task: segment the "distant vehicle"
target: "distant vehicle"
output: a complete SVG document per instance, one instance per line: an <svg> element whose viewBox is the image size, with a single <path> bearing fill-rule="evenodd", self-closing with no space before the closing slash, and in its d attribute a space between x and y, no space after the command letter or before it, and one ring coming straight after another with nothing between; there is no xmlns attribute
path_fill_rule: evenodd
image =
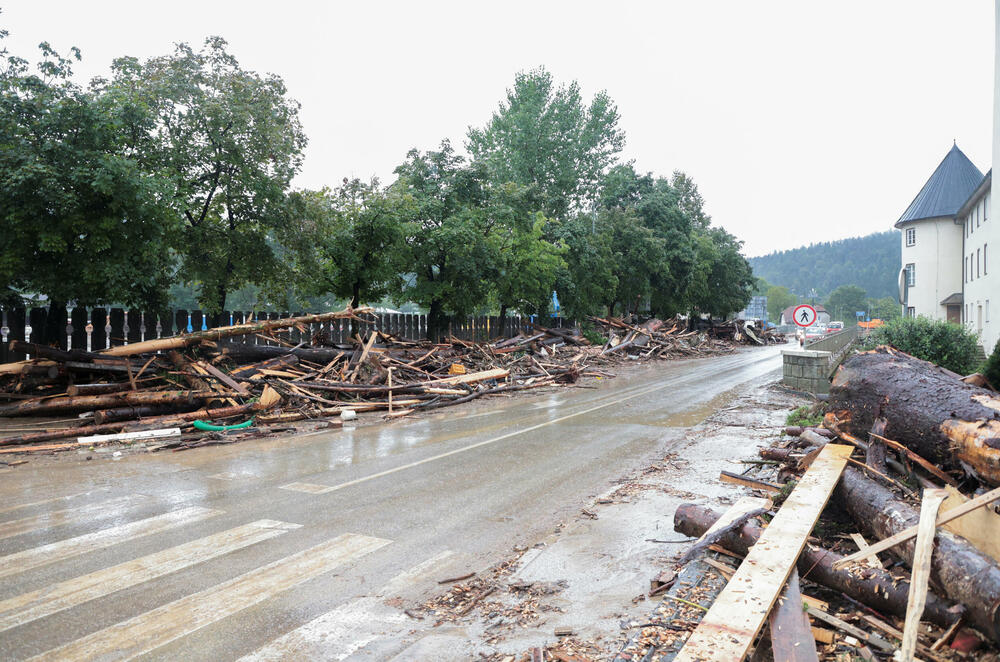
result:
<svg viewBox="0 0 1000 662"><path fill-rule="evenodd" d="M824 337L827 333L827 326L822 324L816 324L805 329L805 339L810 340Z"/></svg>
<svg viewBox="0 0 1000 662"><path fill-rule="evenodd" d="M840 321L834 321L827 324L827 333L834 333L840 331L844 329L844 322Z"/></svg>

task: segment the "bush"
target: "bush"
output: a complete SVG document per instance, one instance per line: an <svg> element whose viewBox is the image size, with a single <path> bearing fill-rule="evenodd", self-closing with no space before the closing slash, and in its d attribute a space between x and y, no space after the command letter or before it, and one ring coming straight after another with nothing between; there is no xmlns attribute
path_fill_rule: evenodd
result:
<svg viewBox="0 0 1000 662"><path fill-rule="evenodd" d="M977 367L978 337L961 326L944 321L936 321L923 317L894 319L871 333L865 343L866 347L871 348L880 345L889 345L916 357L936 364L944 368L963 375L973 372Z"/></svg>
<svg viewBox="0 0 1000 662"><path fill-rule="evenodd" d="M821 424L824 418L825 408L822 402L812 406L806 405L801 406L789 413L786 418L786 425L790 426L815 427Z"/></svg>
<svg viewBox="0 0 1000 662"><path fill-rule="evenodd" d="M980 370L991 384L996 388L1000 388L1000 341L998 341L994 348L992 353Z"/></svg>

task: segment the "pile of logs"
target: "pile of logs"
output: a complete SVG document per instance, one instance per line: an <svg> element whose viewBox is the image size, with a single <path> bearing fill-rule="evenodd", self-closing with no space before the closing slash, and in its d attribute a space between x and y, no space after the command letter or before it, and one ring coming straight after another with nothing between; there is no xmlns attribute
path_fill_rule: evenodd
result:
<svg viewBox="0 0 1000 662"><path fill-rule="evenodd" d="M997 394L950 372L887 346L849 357L834 378L824 423L816 428L786 428L783 440L759 452L767 481L747 479L742 484L760 484L767 496L770 526L732 517L695 504L683 504L675 512L675 529L693 538L710 533L712 547L749 561L740 566L705 617L706 627L713 627L717 605L734 612L728 591L741 595L759 590L761 582L775 582L769 635L754 636L768 625L761 619L755 631L738 634L747 647L771 647L774 659L841 659L845 654L871 660L894 654L893 659L950 659L955 652L996 647L1000 642L1000 519L995 510L1000 502L1000 401ZM800 578L803 586L840 605L842 613L830 614L806 604L806 629L795 635L794 628L776 629L776 612L797 593ZM846 458L822 492L797 502L794 496L808 484L815 490L816 465L825 459L828 478L833 470L832 449ZM712 631L699 626L684 648L697 650L711 640ZM839 631L818 645L817 627ZM757 603L743 608L766 616L771 607ZM797 536L805 546L786 555ZM793 522L794 537L777 524ZM796 657L790 657L781 650L794 643ZM771 504L789 492L788 499L779 508ZM821 514L821 527L814 529L812 516ZM711 558L700 562L719 567ZM787 566L773 560L785 556Z"/></svg>
<svg viewBox="0 0 1000 662"><path fill-rule="evenodd" d="M735 344L773 344L786 342L784 336L763 328L761 323L744 322L740 320L707 326L705 330L688 330L689 322L675 318L670 320L650 319L638 325L630 324L619 318L590 317L591 321L604 331L607 341L601 350L601 357L615 353L640 358L675 358L701 356L733 351Z"/></svg>
<svg viewBox="0 0 1000 662"><path fill-rule="evenodd" d="M31 360L0 365L0 453L70 449L82 444L144 439L163 430L177 431L167 439L157 438L157 447L177 449L260 436L297 421L328 419L349 412L384 411L391 419L462 403L485 396L577 382L581 377L613 377L602 368L623 360L626 353L615 351L624 345L660 357L699 355L730 351L732 343L702 339L654 319L637 328L616 320L602 320L615 331L605 347L595 346L578 330L535 326L532 333L480 344L449 337L442 344L398 338L371 328L368 308L252 323L115 346L99 352L67 350L12 340L12 350L31 356ZM334 343L320 333L296 345L286 330L337 319L350 319L357 329L350 343ZM46 417L39 423L22 423L23 417ZM265 340L266 344L245 343L247 336ZM622 344L616 332L623 330L629 339Z"/></svg>

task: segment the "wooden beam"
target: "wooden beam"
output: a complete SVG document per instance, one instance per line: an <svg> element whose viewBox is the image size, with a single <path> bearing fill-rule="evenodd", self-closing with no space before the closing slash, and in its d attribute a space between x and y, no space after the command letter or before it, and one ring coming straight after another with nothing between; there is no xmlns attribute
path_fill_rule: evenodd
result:
<svg viewBox="0 0 1000 662"><path fill-rule="evenodd" d="M721 471L719 479L723 482L761 490L769 494L777 494L781 492L781 486L726 471Z"/></svg>
<svg viewBox="0 0 1000 662"><path fill-rule="evenodd" d="M923 493L913 560L906 615L899 655L900 662L913 662L920 622L926 601L936 526L938 509L948 495L945 489L926 489Z"/></svg>
<svg viewBox="0 0 1000 662"><path fill-rule="evenodd" d="M874 554L882 552L917 536L919 524L871 545L866 549L847 556L834 563L833 568L839 569ZM941 526L966 514L1000 499L1000 488L996 488L959 506L939 514L936 521L936 526Z"/></svg>
<svg viewBox="0 0 1000 662"><path fill-rule="evenodd" d="M863 551L869 548L869 544L860 533L852 533L849 535L861 551ZM884 568L881 562L875 554L866 557L866 560L869 565L879 568Z"/></svg>
<svg viewBox="0 0 1000 662"><path fill-rule="evenodd" d="M743 660L788 579L801 552L847 463L852 447L838 444L827 444L796 486L736 572L675 659L679 662Z"/></svg>

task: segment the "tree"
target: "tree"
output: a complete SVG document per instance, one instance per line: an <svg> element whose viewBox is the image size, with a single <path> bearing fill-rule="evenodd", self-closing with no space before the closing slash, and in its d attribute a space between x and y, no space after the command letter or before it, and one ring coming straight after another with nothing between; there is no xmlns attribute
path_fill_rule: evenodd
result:
<svg viewBox="0 0 1000 662"><path fill-rule="evenodd" d="M835 320L856 320L856 312L866 310L867 299L865 289L855 285L841 285L832 291L825 306Z"/></svg>
<svg viewBox="0 0 1000 662"><path fill-rule="evenodd" d="M446 326L446 314L465 315L483 306L497 273L495 243L490 238L494 220L485 209L488 196L484 187L485 175L481 167L466 164L463 158L456 154L448 141L443 141L439 150L422 153L411 149L404 163L396 168L397 180L391 187L395 194L413 197L413 205L406 238L405 270L413 275L412 280L400 291L400 296L428 308L428 338L438 339Z"/></svg>
<svg viewBox="0 0 1000 662"><path fill-rule="evenodd" d="M749 263L741 254L742 242L721 228L705 228L695 232L697 249L694 263L693 274L686 298L691 311L695 313L706 313L718 317L724 317L745 308L750 299L755 282Z"/></svg>
<svg viewBox="0 0 1000 662"><path fill-rule="evenodd" d="M172 228L170 218L161 212L167 187L157 173L143 173L135 156L148 148L148 130L152 122L146 108L126 97L94 89L84 90L72 81L72 62L43 42L36 74L25 60L0 51L0 213L4 235L0 258L0 298L12 303L23 294L46 294L54 312L73 302L79 305L116 303L154 308L164 304L172 270L168 242ZM80 60L79 51L73 48L72 59Z"/></svg>
<svg viewBox="0 0 1000 662"><path fill-rule="evenodd" d="M670 268L666 260L665 241L652 230L644 225L633 210L616 209L601 210L597 221L601 232L608 234L612 257L611 265L617 281L617 287L606 300L608 314L613 316L620 305L623 315L637 312L642 302L650 297L654 283L666 279Z"/></svg>
<svg viewBox="0 0 1000 662"><path fill-rule="evenodd" d="M547 301L554 288L558 274L567 265L562 257L566 250L565 246L551 243L543 238L547 219L539 212L529 218L533 221L529 227L522 227L520 223L512 222L492 236L496 243L494 250L497 257L498 272L495 287L495 292L500 304L499 317L504 318L509 308L514 307L523 312L540 315L544 310L543 303Z"/></svg>
<svg viewBox="0 0 1000 662"><path fill-rule="evenodd" d="M602 175L615 161L624 144L624 133L618 126L618 109L605 92L600 92L585 106L578 82L556 87L550 73L543 68L516 74L513 87L507 90L506 98L483 129L469 129L466 146L475 161L482 164L490 180L497 184L512 182L527 188L534 201L533 207L550 218L565 220L571 211L586 208L596 197Z"/></svg>
<svg viewBox="0 0 1000 662"><path fill-rule="evenodd" d="M566 266L558 272L556 287L567 316L578 320L605 312L609 292L617 292L618 278L615 271L615 258L612 248L610 235L605 232L597 233L592 231L597 221L589 215L579 215L569 221L557 225L553 232L560 242L566 246Z"/></svg>
<svg viewBox="0 0 1000 662"><path fill-rule="evenodd" d="M767 309L769 321L779 325L781 321L781 313L787 308L798 303L798 298L787 289L789 288L782 286L771 286L767 291Z"/></svg>
<svg viewBox="0 0 1000 662"><path fill-rule="evenodd" d="M869 298L867 301L867 309L870 319L880 319L884 321L888 321L902 317L901 306L895 298L891 297L877 298L879 299Z"/></svg>
<svg viewBox="0 0 1000 662"><path fill-rule="evenodd" d="M211 36L200 51L180 43L172 55L149 59L141 64L134 58L120 58L113 63L113 79L103 85L107 91L131 97L154 113L156 147L144 159L148 171L166 174L172 183L171 209L183 227L183 237L177 248L182 260L180 276L185 281L202 283L200 298L206 309L220 313L225 307L227 293L248 283L263 284L283 271L276 246L302 236L286 195L292 178L300 170L305 139L298 117L299 104L287 98L284 82L275 75L264 76L242 69L236 59L226 51L226 41Z"/></svg>
<svg viewBox="0 0 1000 662"><path fill-rule="evenodd" d="M315 237L316 268L307 270L312 274L302 274L302 281L311 281L310 291L320 294L330 292L339 297L348 298L352 307L356 307L362 302L378 302L391 292L397 292L402 288L400 258L405 248L405 219L412 213L413 197L390 192L381 187L377 179L366 182L344 179L343 184L332 192L327 189L317 192L305 191L296 194L305 217L317 220L318 230Z"/></svg>

